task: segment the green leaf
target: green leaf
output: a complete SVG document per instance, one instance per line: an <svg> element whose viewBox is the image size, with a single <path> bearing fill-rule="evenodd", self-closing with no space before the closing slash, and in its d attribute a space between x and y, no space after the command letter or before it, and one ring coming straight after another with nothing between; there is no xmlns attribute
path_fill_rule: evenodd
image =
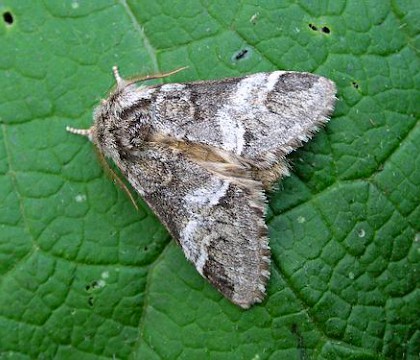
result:
<svg viewBox="0 0 420 360"><path fill-rule="evenodd" d="M10 1L0 1L0 85L0 357L14 359L46 358L233 359L287 359L291 358L330 359L415 359L419 352L419 292L418 288L420 225L420 94L419 28L420 6L416 0L322 1L123 1ZM273 253L272 274L265 302L245 311L231 304L201 278L141 199L139 212L135 210L126 195L105 175L92 147L85 139L66 134L65 125L89 127L93 108L113 84L111 66L118 64L123 76L161 72L188 65L188 69L164 81L206 80L279 69L307 71L327 76L338 84L338 101L333 119L313 140L292 155L293 175L279 183L279 191L270 193L268 221Z"/></svg>

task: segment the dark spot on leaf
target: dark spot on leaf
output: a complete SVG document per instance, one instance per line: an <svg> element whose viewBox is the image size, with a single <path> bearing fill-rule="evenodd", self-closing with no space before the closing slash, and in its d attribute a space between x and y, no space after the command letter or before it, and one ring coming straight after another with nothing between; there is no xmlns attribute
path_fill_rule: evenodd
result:
<svg viewBox="0 0 420 360"><path fill-rule="evenodd" d="M317 31L318 30L316 26L310 23L309 25L310 29L314 30L312 31Z"/></svg>
<svg viewBox="0 0 420 360"><path fill-rule="evenodd" d="M94 298L95 297L91 296L88 298L88 302L89 306L93 307L94 303Z"/></svg>
<svg viewBox="0 0 420 360"><path fill-rule="evenodd" d="M7 11L3 13L3 18L4 22L8 25L12 25L14 21L14 19L12 13L8 11Z"/></svg>
<svg viewBox="0 0 420 360"><path fill-rule="evenodd" d="M98 282L96 280L86 285L85 290L88 292L90 292L98 288L99 286Z"/></svg>
<svg viewBox="0 0 420 360"><path fill-rule="evenodd" d="M251 53L249 49L245 48L243 49L242 49L233 54L232 59L232 61L236 62L237 61L243 60L249 57Z"/></svg>
<svg viewBox="0 0 420 360"><path fill-rule="evenodd" d="M330 34L331 31L330 31L329 27L325 26L324 26L321 28L319 28L315 25L311 23L308 24L308 25L311 30L315 31L319 31L325 34Z"/></svg>
<svg viewBox="0 0 420 360"><path fill-rule="evenodd" d="M244 49L242 50L235 55L235 59L238 60L244 58L245 56L248 52L248 50L246 49Z"/></svg>

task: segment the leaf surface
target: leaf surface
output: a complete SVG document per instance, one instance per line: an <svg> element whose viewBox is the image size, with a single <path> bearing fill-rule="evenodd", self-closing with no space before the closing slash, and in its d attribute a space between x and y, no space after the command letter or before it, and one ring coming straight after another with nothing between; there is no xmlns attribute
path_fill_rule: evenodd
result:
<svg viewBox="0 0 420 360"><path fill-rule="evenodd" d="M348 359L417 358L419 351L419 293L418 288L420 224L420 94L419 27L420 7L415 0L351 2L273 1L182 1L42 1L1 1L0 56L0 334L0 357L14 359L46 358L233 359L270 359L287 358ZM272 274L265 302L245 312L228 302L198 274L141 199L138 213L123 192L105 175L90 143L66 133L64 126L89 127L93 108L113 85L111 67L117 63L123 76L169 71L185 65L190 68L164 81L185 81L214 79L280 69L314 72L336 81L339 96L333 119L314 139L292 155L293 174L280 182L279 190L271 193L267 216L273 253Z"/></svg>

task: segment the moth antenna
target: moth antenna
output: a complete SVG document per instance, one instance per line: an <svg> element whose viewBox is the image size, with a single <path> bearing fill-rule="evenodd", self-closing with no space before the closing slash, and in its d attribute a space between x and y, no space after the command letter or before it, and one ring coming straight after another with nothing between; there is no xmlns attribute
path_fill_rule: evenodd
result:
<svg viewBox="0 0 420 360"><path fill-rule="evenodd" d="M75 128L68 126L66 126L66 131L70 132L70 133L83 136L88 137L89 140L92 141L92 136L93 126L87 129L83 129Z"/></svg>
<svg viewBox="0 0 420 360"><path fill-rule="evenodd" d="M115 80L116 80L117 84L119 87L125 84L125 83L124 79L120 76L119 71L117 66L116 65L112 67L113 72Z"/></svg>
<svg viewBox="0 0 420 360"><path fill-rule="evenodd" d="M154 79L158 79L168 77L184 70L188 68L188 66L185 66L165 73L161 73L149 75L142 76L131 78L128 81L129 85L130 84L138 82L150 80Z"/></svg>
<svg viewBox="0 0 420 360"><path fill-rule="evenodd" d="M99 160L101 164L105 170L110 176L122 189L128 196L133 205L137 211L139 210L134 198L132 194L126 185L121 179L118 175L109 165L104 156L99 150L100 149L96 148L97 155Z"/></svg>

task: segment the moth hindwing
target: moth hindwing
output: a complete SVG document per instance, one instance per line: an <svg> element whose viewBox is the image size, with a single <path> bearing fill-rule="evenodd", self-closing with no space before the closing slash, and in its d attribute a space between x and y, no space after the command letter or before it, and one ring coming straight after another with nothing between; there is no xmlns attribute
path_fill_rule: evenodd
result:
<svg viewBox="0 0 420 360"><path fill-rule="evenodd" d="M244 308L263 300L267 281L269 277L270 251L264 219L266 197L264 191L289 171L285 156L309 139L326 122L334 106L336 89L333 82L323 77L307 73L277 71L221 80L146 86L136 86L141 79L123 80L114 66L114 74L117 84L114 90L94 111L94 122L91 128L84 130L68 128L70 132L88 136L102 154L112 159L137 192L141 195L182 248L186 256L195 266L198 272L232 302Z"/></svg>

